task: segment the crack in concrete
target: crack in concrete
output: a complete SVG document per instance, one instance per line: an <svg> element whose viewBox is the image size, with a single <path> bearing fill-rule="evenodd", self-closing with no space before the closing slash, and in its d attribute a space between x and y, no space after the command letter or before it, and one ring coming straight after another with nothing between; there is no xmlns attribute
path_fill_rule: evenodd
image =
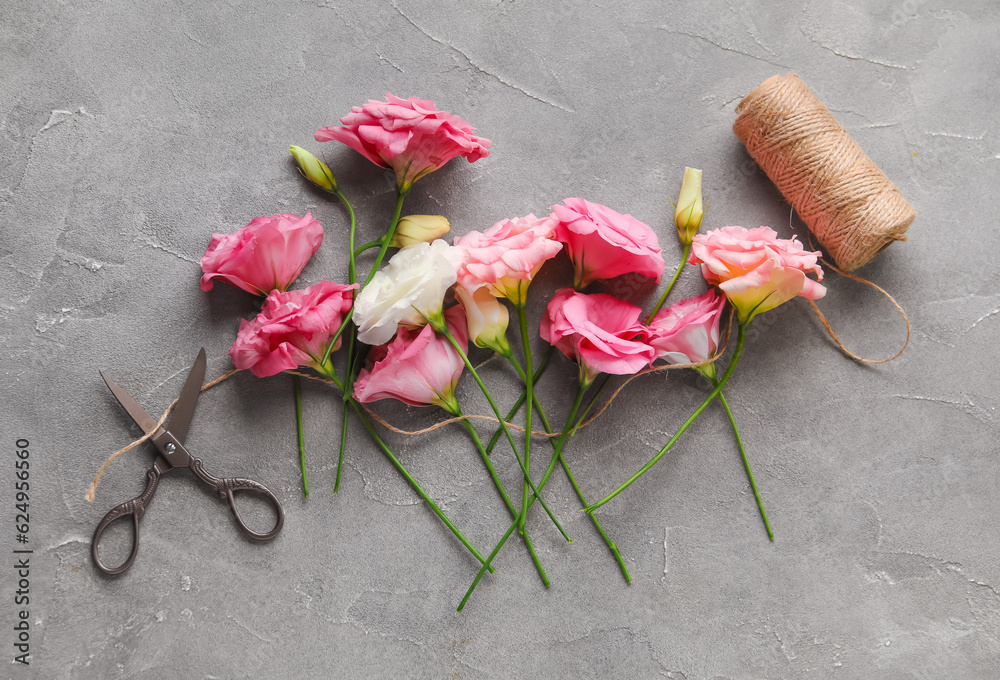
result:
<svg viewBox="0 0 1000 680"><path fill-rule="evenodd" d="M881 517L879 512L874 504L870 502L865 503L871 508L875 515L876 519L878 523L878 533L876 539L876 549L881 545L883 530L883 525Z"/></svg>
<svg viewBox="0 0 1000 680"><path fill-rule="evenodd" d="M61 541L45 548L43 552L49 552L72 543L78 543L82 545L89 546L92 540L79 536L69 536Z"/></svg>
<svg viewBox="0 0 1000 680"><path fill-rule="evenodd" d="M968 583L988 590L1000 600L1000 592L989 583L971 578L963 572L964 568L962 564L958 562L948 561L935 556L917 552L907 551L893 551L889 552L875 551L877 555L903 556L920 558L929 562L927 566L933 570L938 576L945 576L944 571L954 573L960 576Z"/></svg>
<svg viewBox="0 0 1000 680"><path fill-rule="evenodd" d="M1000 306L991 311L979 317L973 324L963 331L960 335L964 335L972 330L981 322L987 319L992 317L1000 312Z"/></svg>
<svg viewBox="0 0 1000 680"><path fill-rule="evenodd" d="M669 527L664 527L664 533L663 548L664 556L663 579L668 575L668 551L669 531Z"/></svg>
<svg viewBox="0 0 1000 680"><path fill-rule="evenodd" d="M964 397L965 401L961 401L939 397L933 397L918 395L892 394L891 397L912 400L924 401L943 404L961 409L965 413L984 423L989 424L993 422L992 411L978 405L967 397Z"/></svg>
<svg viewBox="0 0 1000 680"><path fill-rule="evenodd" d="M804 29L800 28L800 31L812 42L818 46L836 55L846 59L866 62L888 68L902 70L912 70L913 67L879 60L851 54L839 51L832 47L821 42L816 38L808 34Z"/></svg>
<svg viewBox="0 0 1000 680"><path fill-rule="evenodd" d="M790 663L796 658L794 654L790 654L786 646L784 641L774 628L771 628L771 632L774 637L778 641L780 650L784 655L789 663Z"/></svg>
<svg viewBox="0 0 1000 680"><path fill-rule="evenodd" d="M495 79L502 84L510 88L518 91L530 98L569 113L576 113L572 109L533 93L505 79L501 76L488 70L477 63L466 53L454 45L433 35L419 25L405 13L393 1L392 6L407 22L433 41L449 48L462 56L473 67L482 73Z"/></svg>
<svg viewBox="0 0 1000 680"><path fill-rule="evenodd" d="M266 638L250 628L233 615L227 615L227 619L234 622L240 627L258 639L269 644L273 644L275 640Z"/></svg>
<svg viewBox="0 0 1000 680"><path fill-rule="evenodd" d="M96 272L108 264L81 254L71 252L57 247L56 252L59 257L66 262L77 266L92 272Z"/></svg>
<svg viewBox="0 0 1000 680"><path fill-rule="evenodd" d="M973 141L982 141L985 136L985 132L977 136L964 135L956 133L942 132L926 132L925 134L932 137L941 137Z"/></svg>
<svg viewBox="0 0 1000 680"><path fill-rule="evenodd" d="M744 25L745 30L752 40L760 47L772 55L777 56L775 52L768 47L759 40L754 32L755 26L748 18L740 14L733 5L731 0L726 0L726 3L729 9Z"/></svg>
<svg viewBox="0 0 1000 680"><path fill-rule="evenodd" d="M154 394L158 389L178 375L187 370L187 367L183 367L172 374L159 383L155 386L147 393L146 397L148 398Z"/></svg>
<svg viewBox="0 0 1000 680"><path fill-rule="evenodd" d="M740 50L736 48L727 46L696 33L674 29L665 25L655 27L671 34L688 36L708 43L725 51L731 52L786 69L793 68L784 64Z"/></svg>
<svg viewBox="0 0 1000 680"><path fill-rule="evenodd" d="M51 111L49 121L38 131L38 135L79 115L93 118L94 116L87 112L82 105L75 111L64 110L56 109Z"/></svg>
<svg viewBox="0 0 1000 680"><path fill-rule="evenodd" d="M396 70L401 73L405 73L404 69L391 60L381 54L379 51L375 50L375 53L380 60L388 64Z"/></svg>
<svg viewBox="0 0 1000 680"><path fill-rule="evenodd" d="M2 202L12 201L23 185L33 158L36 141L41 134L46 131L78 116L94 118L93 114L88 113L82 105L75 111L57 109L51 110L49 119L31 138L27 146L27 156L19 178L16 184L12 186L9 192L9 198ZM65 223L65 214L62 219Z"/></svg>
<svg viewBox="0 0 1000 680"><path fill-rule="evenodd" d="M143 235L134 240L140 241L151 247L168 253L184 261L201 266L200 261L192 258L182 253L162 244L159 240L147 235Z"/></svg>

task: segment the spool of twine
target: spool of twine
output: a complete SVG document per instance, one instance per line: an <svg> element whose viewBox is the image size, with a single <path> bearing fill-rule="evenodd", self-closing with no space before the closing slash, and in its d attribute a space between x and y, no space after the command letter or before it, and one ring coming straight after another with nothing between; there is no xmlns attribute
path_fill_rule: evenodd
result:
<svg viewBox="0 0 1000 680"><path fill-rule="evenodd" d="M904 233L915 218L915 210L894 185L865 154L823 104L795 74L772 76L747 95L737 107L738 117L732 129L750 154L795 209L842 270L851 271L863 265L894 241L906 239Z"/></svg>

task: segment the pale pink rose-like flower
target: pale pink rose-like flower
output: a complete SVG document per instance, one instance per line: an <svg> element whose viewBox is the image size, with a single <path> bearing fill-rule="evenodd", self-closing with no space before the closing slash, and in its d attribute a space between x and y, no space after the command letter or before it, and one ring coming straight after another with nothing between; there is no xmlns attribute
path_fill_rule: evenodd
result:
<svg viewBox="0 0 1000 680"><path fill-rule="evenodd" d="M464 367L464 361L450 342L428 325L420 329L401 327L392 342L372 348L369 353L366 365L354 383L354 399L363 403L392 398L413 406L438 405L452 413L457 413L459 407L453 393ZM445 311L444 316L450 331L465 352L467 348L465 313L459 304Z"/></svg>
<svg viewBox="0 0 1000 680"><path fill-rule="evenodd" d="M283 292L275 290L268 296L259 315L253 321L241 320L239 331L229 353L237 368L251 370L257 377L266 377L300 366L319 366L331 338L339 328L347 311L351 308L354 290L358 288L357 284L343 285L327 281L322 281L306 289Z"/></svg>
<svg viewBox="0 0 1000 680"><path fill-rule="evenodd" d="M648 326L649 336L647 341L656 351L656 356L674 364L684 364L704 362L714 356L718 348L720 319L726 303L725 297L718 295L714 289L710 289L705 293L697 297L681 300L658 312ZM707 364L696 368L711 378L715 375L714 364Z"/></svg>
<svg viewBox="0 0 1000 680"><path fill-rule="evenodd" d="M559 222L556 231L556 238L566 244L566 251L575 267L574 287L581 289L594 280L611 278L633 272L653 278L658 282L662 276L665 266L655 232L649 226L628 214L621 214L605 206L577 198L566 198L564 202L553 206L553 214Z"/></svg>
<svg viewBox="0 0 1000 680"><path fill-rule="evenodd" d="M583 294L568 288L556 292L549 304L541 322L540 336L581 365L581 379L589 383L600 373L624 375L635 373L652 362L656 356L655 351L646 341L648 331L638 320L641 310L635 306L606 294Z"/></svg>
<svg viewBox="0 0 1000 680"><path fill-rule="evenodd" d="M390 167L396 172L398 188L407 192L414 181L440 167L457 156L464 156L470 163L488 156L491 142L472 133L474 129L462 118L436 108L434 102L416 98L402 99L386 92L386 101L369 100L365 105L352 107L351 113L341 118L341 127L322 127L315 132L316 142L339 141L351 147L380 167Z"/></svg>
<svg viewBox="0 0 1000 680"><path fill-rule="evenodd" d="M532 213L525 217L503 220L482 232L472 231L456 239L455 246L463 250L464 259L458 273L458 283L471 292L485 285L494 296L506 298L515 304L523 304L526 298L528 285L543 263L557 254L563 245L553 237L557 221L551 216L538 218Z"/></svg>
<svg viewBox="0 0 1000 680"><path fill-rule="evenodd" d="M304 217L288 214L258 217L234 234L213 234L210 244L201 261L203 272L200 285L203 291L211 290L215 279L222 279L246 291L265 297L273 290L284 291L294 282L308 261L321 245L323 238L323 226L308 213Z"/></svg>
<svg viewBox="0 0 1000 680"><path fill-rule="evenodd" d="M805 275L811 271L821 281L824 273L818 263L819 251L807 251L797 239L779 239L775 231L764 225L750 230L737 226L728 226L694 236L689 264L702 264L702 274L708 283L718 286L737 310L740 321L745 322L757 314L772 309L798 295L813 300L822 298L826 292L825 287Z"/></svg>

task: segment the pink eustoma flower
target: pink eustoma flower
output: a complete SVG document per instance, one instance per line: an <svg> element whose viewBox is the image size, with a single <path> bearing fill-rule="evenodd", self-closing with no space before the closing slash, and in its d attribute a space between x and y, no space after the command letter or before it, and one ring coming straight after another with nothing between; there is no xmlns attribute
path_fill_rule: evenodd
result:
<svg viewBox="0 0 1000 680"><path fill-rule="evenodd" d="M488 156L491 142L472 133L474 129L462 118L436 108L434 102L416 98L402 99L387 93L385 102L372 100L360 107L352 107L351 113L341 118L341 127L323 127L315 132L316 142L339 141L351 147L380 167L390 167L396 172L398 188L406 193L417 179L439 168L457 156L464 156L470 163Z"/></svg>
<svg viewBox="0 0 1000 680"><path fill-rule="evenodd" d="M714 356L718 349L720 320L726 301L725 297L718 295L714 289L710 289L705 293L696 297L678 301L657 314L648 326L649 336L647 341L656 351L656 356L674 364L702 363ZM707 364L695 368L709 377L715 377L714 364Z"/></svg>
<svg viewBox="0 0 1000 680"><path fill-rule="evenodd" d="M816 251L807 251L797 239L779 239L775 231L764 225L750 230L737 226L728 226L694 236L689 264L702 264L702 274L708 283L718 286L737 310L740 321L745 322L757 314L772 309L798 295L814 301L823 297L827 291L824 286L807 277L807 273L815 273L820 281L824 274L817 263L820 253Z"/></svg>
<svg viewBox="0 0 1000 680"><path fill-rule="evenodd" d="M471 292L485 285L495 297L503 297L516 304L523 304L526 298L527 287L544 262L553 257L561 250L562 244L553 237L557 221L551 216L537 218L533 213L525 217L500 221L484 232L472 231L456 239L454 245L463 251L463 262L458 271L458 283Z"/></svg>
<svg viewBox="0 0 1000 680"><path fill-rule="evenodd" d="M249 370L259 377L266 377L300 366L308 365L318 367L331 338L339 328L347 311L351 308L354 290L358 288L358 284L344 285L326 281L322 281L306 289L283 292L275 290L265 300L261 313L252 321L242 320L237 337L229 352L236 368Z"/></svg>
<svg viewBox="0 0 1000 680"><path fill-rule="evenodd" d="M427 325L419 329L401 327L392 342L375 347L369 352L366 364L354 384L354 396L357 401L367 403L383 399L392 398L413 406L437 405L452 413L459 412L454 392L464 366L462 358L450 342ZM468 346L465 313L459 304L443 312L448 328L465 352Z"/></svg>
<svg viewBox="0 0 1000 680"><path fill-rule="evenodd" d="M655 232L649 226L628 214L621 214L605 206L577 198L566 198L562 205L553 205L553 214L557 219L556 238L566 244L566 251L575 267L574 287L581 289L594 280L605 279L633 272L653 278L658 282L662 276L665 266Z"/></svg>
<svg viewBox="0 0 1000 680"><path fill-rule="evenodd" d="M638 320L641 310L635 306L606 294L583 294L567 288L557 292L549 303L546 314L541 320L540 336L581 365L581 380L589 384L601 372L622 375L635 373L655 360L655 350L646 342L647 330Z"/></svg>
<svg viewBox="0 0 1000 680"><path fill-rule="evenodd" d="M323 239L323 226L308 213L304 217L288 214L258 217L234 234L213 234L210 244L201 261L202 270L201 289L206 292L213 288L214 279L222 279L246 291L265 297L273 290L285 291L295 280L311 257L319 248Z"/></svg>

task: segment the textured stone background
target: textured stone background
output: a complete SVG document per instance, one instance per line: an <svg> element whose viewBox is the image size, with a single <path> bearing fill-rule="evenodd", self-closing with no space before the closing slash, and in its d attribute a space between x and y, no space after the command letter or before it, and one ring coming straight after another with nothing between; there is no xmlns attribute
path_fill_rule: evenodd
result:
<svg viewBox="0 0 1000 680"><path fill-rule="evenodd" d="M0 27L0 337L1 545L13 550L13 444L19 436L31 440L31 667L9 666L13 678L511 677L826 678L996 678L1000 651L996 350L1000 332L998 235L1000 12L992 0L845 3L813 0L757 6L736 0L612 3L397 0L374 2L4 2ZM730 132L736 103L766 76L797 71L918 209L909 242L892 247L860 272L895 294L911 316L914 337L902 360L866 367L843 358L801 300L762 317L729 390L778 536L768 543L722 412L710 408L674 453L600 514L628 560L635 582L628 587L558 473L547 495L576 542L563 543L539 511L530 525L554 585L543 590L522 547L512 543L461 616L454 609L478 567L353 424L342 492L332 496L339 413L327 388L310 385L304 391L312 497L302 499L296 456L290 379L240 375L202 397L188 443L216 474L246 474L275 488L288 513L284 533L269 545L250 544L234 530L227 509L184 474L167 478L142 526L142 553L127 576L102 579L89 562L90 533L109 507L140 492L152 455L146 445L111 465L92 505L82 498L101 460L139 434L97 376L104 368L156 415L176 396L199 346L208 348L210 378L231 368L226 349L255 303L236 289L198 290L199 260L213 231L232 232L257 215L311 210L326 224L327 240L301 280L346 279L344 213L296 175L286 147L293 142L323 153L360 212L362 242L382 233L393 207L391 177L344 147L312 143L312 133L370 97L420 95L464 117L495 144L492 156L473 165L457 161L417 184L406 212L444 212L459 234L578 195L635 215L658 230L669 269L680 257L669 215L685 164L704 168L708 226L769 224L786 236L805 229ZM568 451L585 490L602 495L649 458L707 391L693 374L669 373L637 381ZM461 429L388 441L476 545L488 550L507 526L503 509ZM832 274L823 308L850 347L869 357L889 356L904 340L903 322L880 295ZM560 360L540 389L558 423L566 412L574 371ZM12 656L15 576L5 568L0 579L0 648ZM409 427L435 422L439 413L384 405L379 413ZM544 296L565 282L568 266L560 259L535 288L534 321ZM658 295L653 286L626 279L609 287L649 307ZM514 398L509 373L492 360L483 367L503 401ZM486 412L467 380L460 390L469 411ZM687 271L677 292L696 295L705 284ZM509 457L500 456L502 475L516 479Z"/></svg>

